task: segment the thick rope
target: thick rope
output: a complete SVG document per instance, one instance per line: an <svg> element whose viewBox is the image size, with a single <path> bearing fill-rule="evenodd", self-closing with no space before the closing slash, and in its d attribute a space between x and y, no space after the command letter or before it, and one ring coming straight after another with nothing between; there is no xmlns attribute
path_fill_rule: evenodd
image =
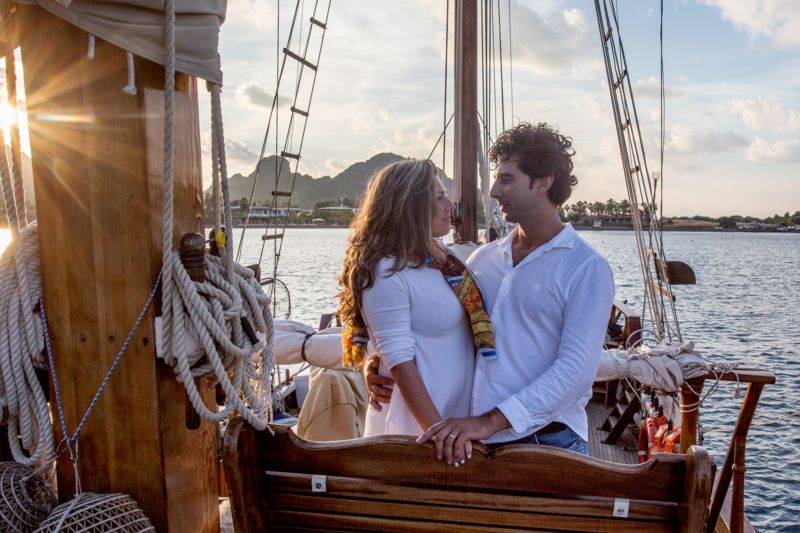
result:
<svg viewBox="0 0 800 533"><path fill-rule="evenodd" d="M252 271L234 263L232 255L232 223L226 165L219 85L211 84L212 120L212 149L214 174L219 176L219 186L215 183L214 206L224 205L224 223L228 231L225 239L217 242L222 258L205 256L205 282L193 282L181 263L179 252L172 250L173 218L174 79L175 73L174 0L167 0L165 34L166 57L164 155L164 175L162 297L162 348L159 354L173 369L186 388L189 400L201 417L212 422L220 422L236 411L257 429L265 429L271 417L269 370L272 356L268 348L272 335L269 299L263 292ZM211 411L205 404L195 383L197 377L208 377L219 383L226 396L225 408ZM250 339L242 323L248 324L265 339ZM201 350L188 351L192 336L199 343ZM218 232L219 215L215 215L215 228ZM218 194L224 196L221 203Z"/></svg>
<svg viewBox="0 0 800 533"><path fill-rule="evenodd" d="M23 228L28 225L26 208L26 200L24 187L21 158L21 144L17 117L18 113L16 63L13 50L7 54L5 59L6 65L6 83L8 102L8 107L11 111L13 115L13 119L10 125L10 132L12 167L12 171L14 178L14 194L17 210L17 216L19 220L19 229Z"/></svg>
<svg viewBox="0 0 800 533"><path fill-rule="evenodd" d="M122 88L123 93L129 96L135 96L137 93L137 89L135 83L135 78L134 57L131 52L126 52L127 74L127 85Z"/></svg>
<svg viewBox="0 0 800 533"><path fill-rule="evenodd" d="M213 139L211 145L212 167L212 197L213 229L213 234L214 238L219 235L223 224L222 217L222 208L219 204L218 200L222 198L219 170L219 166L216 162L219 160L218 153L218 145ZM217 116L212 108L211 119L212 131L216 131L216 120ZM207 87L209 92L213 91L213 87L211 83L207 83Z"/></svg>
<svg viewBox="0 0 800 533"><path fill-rule="evenodd" d="M43 341L34 316L34 310L41 292L41 286L35 224L28 228L25 213L25 198L18 141L12 129L12 161L10 166L4 149L0 150L0 179L8 224L12 234L12 241L0 259L0 404L7 409L8 438L13 457L18 462L33 466L41 463L53 450L53 439L46 399L33 365L44 368L42 355ZM16 77L8 73L14 70L13 53L6 57L9 98L16 107L15 89ZM5 146L5 136L0 134L0 146Z"/></svg>
<svg viewBox="0 0 800 533"><path fill-rule="evenodd" d="M35 327L34 309L41 292L38 250L37 230L35 222L18 233L0 259L0 406L5 410L9 445L15 461L31 466L41 465L53 452L54 448L50 416L45 395L34 368L35 361L40 361L43 344L42 332ZM25 264L26 278L32 282L27 290L23 290L18 273L17 264ZM32 322L33 327L30 331L22 325Z"/></svg>
<svg viewBox="0 0 800 533"><path fill-rule="evenodd" d="M87 58L89 61L93 61L95 56L96 44L96 39L94 35L90 34L88 36L87 54Z"/></svg>

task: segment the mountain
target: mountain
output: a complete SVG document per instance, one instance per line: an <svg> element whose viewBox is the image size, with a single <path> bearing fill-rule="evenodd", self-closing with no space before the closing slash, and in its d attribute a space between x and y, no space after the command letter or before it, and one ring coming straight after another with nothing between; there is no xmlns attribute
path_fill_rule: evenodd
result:
<svg viewBox="0 0 800 533"><path fill-rule="evenodd" d="M380 153L364 161L353 164L334 177L326 176L315 178L309 175L297 174L292 199L292 204L305 209L313 208L317 202L349 198L356 201L360 199L369 179L378 171L387 165L407 158L391 153ZM272 199L271 194L272 190L289 191L291 184L290 161L273 156L262 159L258 172L259 176L253 200L259 204L269 204ZM255 168L249 175L236 174L229 179L230 198L233 202L250 196L256 174ZM280 178L277 190L275 186L275 175L280 168ZM445 176L444 183L447 189L451 189L451 180ZM211 195L211 187L206 191L206 195Z"/></svg>

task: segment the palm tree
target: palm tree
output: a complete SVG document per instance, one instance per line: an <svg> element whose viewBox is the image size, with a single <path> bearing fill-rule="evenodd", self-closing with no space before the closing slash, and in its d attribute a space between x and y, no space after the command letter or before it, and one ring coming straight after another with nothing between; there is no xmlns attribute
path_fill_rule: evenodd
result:
<svg viewBox="0 0 800 533"><path fill-rule="evenodd" d="M579 201L572 205L572 217L574 217L574 221L578 223L582 223L586 222L589 210L589 206L588 202L584 201Z"/></svg>

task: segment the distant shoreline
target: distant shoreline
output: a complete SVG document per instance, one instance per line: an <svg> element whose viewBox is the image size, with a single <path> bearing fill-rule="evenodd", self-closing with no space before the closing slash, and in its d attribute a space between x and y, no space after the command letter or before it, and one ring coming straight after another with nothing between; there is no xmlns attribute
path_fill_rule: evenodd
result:
<svg viewBox="0 0 800 533"><path fill-rule="evenodd" d="M710 227L674 226L663 226L661 229L666 232L700 232L723 233L800 233L800 231L780 231L776 228L768 229L740 229L732 228ZM615 226L610 226L596 227L584 225L572 225L576 230L597 231L633 231L633 227Z"/></svg>
<svg viewBox="0 0 800 533"><path fill-rule="evenodd" d="M796 231L783 232L776 229L756 230L741 230L733 228L713 228L705 227L697 228L689 226L682 226L672 227L666 226L661 229L666 232L699 232L722 233L800 233ZM597 227L586 225L572 225L576 230L585 231L634 231L633 227L619 226L607 226ZM347 229L349 226L341 225L292 224L286 226L288 230L291 228L336 229ZM267 226L263 224L249 224L248 228L262 229L276 226ZM244 227L243 225L234 225L234 227L240 229Z"/></svg>
<svg viewBox="0 0 800 533"><path fill-rule="evenodd" d="M666 232L700 232L723 233L769 233L792 234L800 233L800 231L779 231L776 229L753 229L743 230L732 228L708 228L710 227L697 228L682 226L672 227L666 226L661 229ZM582 231L633 231L633 227L617 226L607 226L597 227L586 225L573 225L574 229ZM347 229L349 226L344 225L326 224L321 225L317 224L288 224L287 229L297 228L302 229ZM249 224L247 228L258 229L273 228L276 226L271 225L257 224ZM9 226L0 224L0 230L9 230ZM233 228L242 229L244 225L235 224ZM206 226L207 230L211 226Z"/></svg>

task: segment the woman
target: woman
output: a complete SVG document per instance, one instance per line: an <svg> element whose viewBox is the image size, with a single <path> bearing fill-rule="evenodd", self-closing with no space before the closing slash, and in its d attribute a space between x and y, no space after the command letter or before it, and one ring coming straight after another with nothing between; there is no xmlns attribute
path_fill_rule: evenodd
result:
<svg viewBox="0 0 800 533"><path fill-rule="evenodd" d="M409 160L392 164L380 171L370 182L358 214L352 223L350 240L339 282L341 287L339 314L344 322L343 345L346 364L359 366L365 356L367 336L381 355L380 373L394 379L401 394L394 394L389 405L379 412L370 407L366 416L365 436L396 434L417 436L446 417L469 416L476 346L493 353L491 330L477 287L463 266L436 240L450 231L450 215L454 207L431 161ZM461 293L469 296L459 299L454 291L464 283L472 285Z"/></svg>

